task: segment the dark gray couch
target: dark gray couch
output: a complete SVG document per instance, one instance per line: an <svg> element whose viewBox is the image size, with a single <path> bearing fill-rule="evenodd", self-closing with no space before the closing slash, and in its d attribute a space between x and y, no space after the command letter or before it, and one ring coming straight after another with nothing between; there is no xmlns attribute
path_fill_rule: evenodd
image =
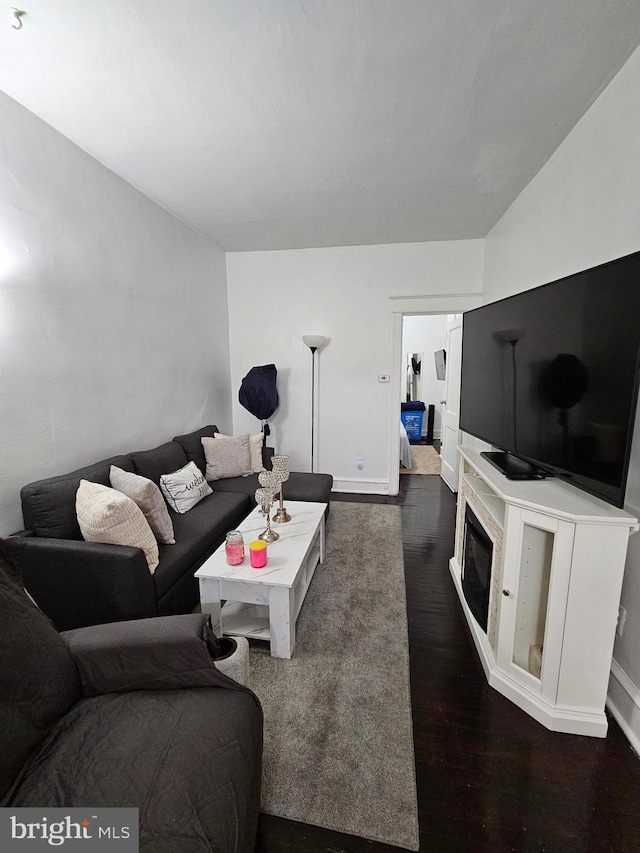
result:
<svg viewBox="0 0 640 853"><path fill-rule="evenodd" d="M253 853L260 798L262 751L262 712L256 696L215 669L201 635L206 617L196 614L110 624L58 634L41 612L31 604L20 585L2 570L8 566L0 558L0 747L0 807L75 808L129 807L139 809L139 849L151 853Z"/></svg>
<svg viewBox="0 0 640 853"><path fill-rule="evenodd" d="M83 541L76 517L75 498L80 479L85 479L108 486L110 465L139 474L158 484L161 475L177 470L193 460L205 474L206 463L201 437L213 437L218 430L215 425L209 425L152 449L133 452L109 458L69 473L23 486L21 497L25 529L23 569L25 587L59 631L103 623L190 612L198 600L198 588L194 573L223 540L227 531L236 527L255 505L254 495L258 486L257 475L220 480L209 483L214 491L184 515L169 509L175 532L175 544L159 546L159 565L151 576L143 551L136 548ZM284 488L285 499L329 502L333 478L325 474L292 473ZM263 448L264 466L269 467L273 449Z"/></svg>

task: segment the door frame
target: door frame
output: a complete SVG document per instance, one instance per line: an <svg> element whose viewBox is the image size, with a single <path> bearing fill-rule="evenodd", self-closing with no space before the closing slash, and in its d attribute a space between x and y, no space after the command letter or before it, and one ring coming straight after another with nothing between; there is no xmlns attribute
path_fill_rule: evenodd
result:
<svg viewBox="0 0 640 853"><path fill-rule="evenodd" d="M458 367L458 375L454 378L451 369L446 371L443 395L445 399L441 401L441 417L442 421L440 454L441 458L441 477L453 493L458 492L459 469L459 458L457 454L457 447L460 433L459 422L460 413L462 340L463 314L456 314L447 316L446 325L445 347L447 352L446 359L450 368L455 360ZM450 421L452 411L449 402L452 396L452 387L456 380L458 388L455 417L455 445L453 449L453 461L449 444L449 436L453 435L452 425ZM452 333L456 330L456 346L452 345Z"/></svg>
<svg viewBox="0 0 640 853"><path fill-rule="evenodd" d="M400 465L399 458L400 439L399 426L399 418L401 394L401 383L403 366L402 339L402 322L404 316L436 314L457 314L479 307L483 304L482 293L459 293L446 295L428 296L423 295L413 296L391 296L390 301L392 345L392 359L389 422L389 458L388 462L389 478L389 495L397 495L399 491Z"/></svg>

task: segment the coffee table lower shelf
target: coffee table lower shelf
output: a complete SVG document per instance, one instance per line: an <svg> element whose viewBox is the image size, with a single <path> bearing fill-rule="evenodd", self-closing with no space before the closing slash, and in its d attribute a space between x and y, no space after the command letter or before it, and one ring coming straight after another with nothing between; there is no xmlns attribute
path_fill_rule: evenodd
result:
<svg viewBox="0 0 640 853"><path fill-rule="evenodd" d="M261 640L270 641L271 635L269 623L269 609L267 605L253 604L235 601L228 601L221 610L223 630L225 635L246 637Z"/></svg>

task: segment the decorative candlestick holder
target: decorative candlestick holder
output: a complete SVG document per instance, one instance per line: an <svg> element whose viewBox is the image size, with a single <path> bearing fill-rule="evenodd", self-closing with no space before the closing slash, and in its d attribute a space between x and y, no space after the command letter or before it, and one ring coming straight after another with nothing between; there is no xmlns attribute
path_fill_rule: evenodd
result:
<svg viewBox="0 0 640 853"><path fill-rule="evenodd" d="M286 523L292 519L283 504L283 483L289 479L289 475L288 456L282 455L274 455L272 458L272 469L279 481L279 507L273 517L274 523Z"/></svg>
<svg viewBox="0 0 640 853"><path fill-rule="evenodd" d="M255 497L256 501L261 507L265 514L266 520L266 529L256 538L268 542L272 542L279 539L279 534L271 528L270 512L274 498L274 492L268 488L264 487L256 490Z"/></svg>

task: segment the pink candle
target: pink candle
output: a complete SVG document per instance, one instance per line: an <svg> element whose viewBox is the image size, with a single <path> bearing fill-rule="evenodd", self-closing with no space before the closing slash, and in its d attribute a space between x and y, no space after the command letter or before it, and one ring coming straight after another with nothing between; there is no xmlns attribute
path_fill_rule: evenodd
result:
<svg viewBox="0 0 640 853"><path fill-rule="evenodd" d="M257 568L265 567L267 563L267 545L265 541L261 540L257 540L250 543L249 547L250 551L250 563L252 567Z"/></svg>
<svg viewBox="0 0 640 853"><path fill-rule="evenodd" d="M232 531L227 534L225 546L226 556L227 563L231 565L238 565L243 563L245 554L244 549L244 543L242 535L239 531Z"/></svg>

